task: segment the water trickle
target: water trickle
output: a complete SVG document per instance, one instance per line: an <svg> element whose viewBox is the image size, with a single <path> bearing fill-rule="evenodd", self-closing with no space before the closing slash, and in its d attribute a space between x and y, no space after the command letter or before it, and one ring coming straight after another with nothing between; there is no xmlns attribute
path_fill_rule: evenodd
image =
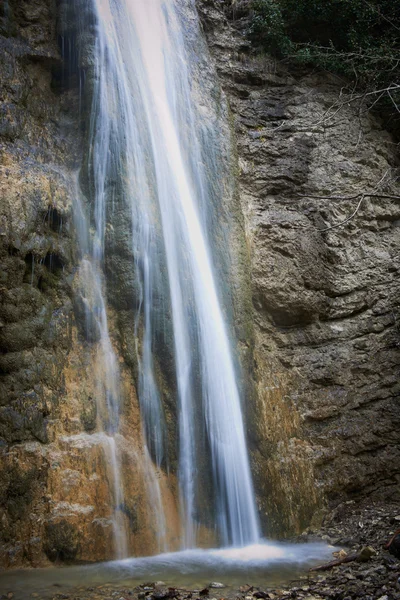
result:
<svg viewBox="0 0 400 600"><path fill-rule="evenodd" d="M91 159L95 197L94 216L96 232L93 257L100 265L104 255L104 243L111 188L117 183L117 201L131 207L132 247L139 300L136 329L138 335L139 393L144 432L150 454L157 465L161 465L165 456L165 422L153 351L155 331L160 328L159 307L162 298L172 317L177 390L179 410L179 467L183 528L183 546L196 546L197 497L199 489L197 431L203 424L195 422L200 411L207 435L214 489L214 509L221 543L238 545L258 541L259 533L240 400L228 334L217 288L212 255L207 239L206 225L212 210L207 193L209 178L218 179L217 164L211 174L204 168L205 143L215 148L215 139L203 130L205 126L197 109L189 65L195 58L187 48L181 13L183 5L192 9L191 3L157 0L92 0L97 20L97 33L95 51L95 80L91 124ZM102 340L106 340L106 321L103 320Z"/></svg>
<svg viewBox="0 0 400 600"><path fill-rule="evenodd" d="M104 299L104 289L103 278L100 264L96 259L96 248L90 245L88 224L83 206L82 196L77 175L74 182L74 214L79 244L82 256L79 273L82 284L81 290L84 300L86 316L86 326L89 338L93 333L93 329L97 330L99 341L96 360L99 366L96 395L99 429L103 432L102 439L102 445L108 477L110 481L110 504L113 508L112 521L115 544L115 554L117 558L125 558L128 554L128 545L122 510L124 499L123 484L121 478L121 463L116 439L119 429L120 412L119 371L117 358L113 349L109 333L108 321Z"/></svg>

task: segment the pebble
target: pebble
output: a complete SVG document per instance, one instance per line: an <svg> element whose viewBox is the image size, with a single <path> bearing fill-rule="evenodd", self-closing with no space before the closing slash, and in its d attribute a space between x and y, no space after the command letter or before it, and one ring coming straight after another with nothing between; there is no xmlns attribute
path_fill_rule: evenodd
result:
<svg viewBox="0 0 400 600"><path fill-rule="evenodd" d="M226 587L225 584L218 582L211 582L209 586L210 588L214 588L221 589Z"/></svg>
<svg viewBox="0 0 400 600"><path fill-rule="evenodd" d="M247 584L248 585L241 586L240 585L239 590L241 593L246 593L244 594L251 592L253 590L253 586L251 586Z"/></svg>
<svg viewBox="0 0 400 600"><path fill-rule="evenodd" d="M366 546L361 549L358 561L364 562L368 561L372 556L376 555L376 551L370 546Z"/></svg>

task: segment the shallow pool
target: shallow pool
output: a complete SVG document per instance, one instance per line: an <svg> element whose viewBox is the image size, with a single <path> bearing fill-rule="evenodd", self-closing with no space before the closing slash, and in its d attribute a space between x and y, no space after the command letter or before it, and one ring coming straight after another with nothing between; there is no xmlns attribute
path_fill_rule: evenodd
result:
<svg viewBox="0 0 400 600"><path fill-rule="evenodd" d="M324 543L294 544L264 542L241 548L216 549L206 550L197 549L140 558L134 558L87 565L11 571L0 574L0 594L14 593L13 600L24 600L36 594L41 598L51 598L57 594L67 593L78 588L109 584L132 589L145 582L155 582L161 580L168 586L189 589L200 589L215 581L225 584L228 590L247 583L256 586L277 586L297 578L311 566L330 559L334 548Z"/></svg>

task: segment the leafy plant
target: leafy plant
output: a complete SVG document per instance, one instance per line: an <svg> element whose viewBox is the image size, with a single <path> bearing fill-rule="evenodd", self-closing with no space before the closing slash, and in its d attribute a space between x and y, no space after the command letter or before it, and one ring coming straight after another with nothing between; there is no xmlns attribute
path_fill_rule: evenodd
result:
<svg viewBox="0 0 400 600"><path fill-rule="evenodd" d="M279 58L319 67L356 81L358 88L371 92L371 104L379 103L381 110L390 112L390 118L400 117L400 0L253 0L249 3L250 17L249 36L255 46Z"/></svg>

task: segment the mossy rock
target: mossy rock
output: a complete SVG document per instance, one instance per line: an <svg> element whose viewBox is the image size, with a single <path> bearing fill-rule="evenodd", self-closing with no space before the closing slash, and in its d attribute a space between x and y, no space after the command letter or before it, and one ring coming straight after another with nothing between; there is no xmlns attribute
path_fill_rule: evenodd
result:
<svg viewBox="0 0 400 600"><path fill-rule="evenodd" d="M96 402L91 396L83 397L82 404L82 411L80 417L81 422L86 432L90 432L94 430L96 426L97 414L97 407Z"/></svg>
<svg viewBox="0 0 400 600"><path fill-rule="evenodd" d="M132 501L127 500L118 507L118 511L119 510L128 518L129 524L129 530L136 534L139 530L139 525L137 511L136 507Z"/></svg>
<svg viewBox="0 0 400 600"><path fill-rule="evenodd" d="M64 519L57 522L50 522L45 525L44 542L43 546L46 556L53 562L58 561L69 562L75 560L79 550L79 534L77 529L70 523Z"/></svg>
<svg viewBox="0 0 400 600"><path fill-rule="evenodd" d="M7 509L9 515L13 522L20 520L24 518L33 499L37 487L38 475L37 469L35 468L25 472L15 466L3 471L0 476L1 483L0 486L0 505Z"/></svg>

